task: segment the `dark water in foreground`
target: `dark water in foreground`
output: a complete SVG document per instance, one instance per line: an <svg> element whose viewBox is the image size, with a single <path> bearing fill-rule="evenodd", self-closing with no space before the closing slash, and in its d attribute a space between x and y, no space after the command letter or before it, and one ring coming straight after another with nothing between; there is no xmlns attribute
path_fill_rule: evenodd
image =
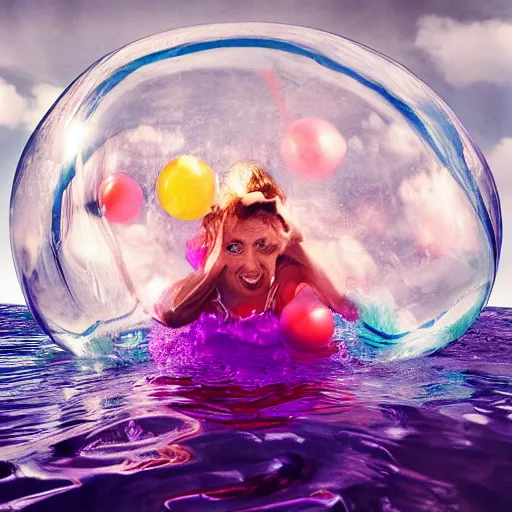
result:
<svg viewBox="0 0 512 512"><path fill-rule="evenodd" d="M24 308L0 305L0 510L59 511L103 511L122 510L153 511L411 511L512 511L512 309L487 309L465 337L434 356L401 363L373 364L347 360L297 361L286 380L252 383L211 367L206 378L160 374L151 362L123 368L101 369L99 363L79 361L56 349L39 331Z"/></svg>

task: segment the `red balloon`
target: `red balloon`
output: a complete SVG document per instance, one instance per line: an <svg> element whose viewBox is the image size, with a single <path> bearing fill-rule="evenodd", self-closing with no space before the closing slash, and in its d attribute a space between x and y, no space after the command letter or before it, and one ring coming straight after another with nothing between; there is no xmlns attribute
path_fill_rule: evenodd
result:
<svg viewBox="0 0 512 512"><path fill-rule="evenodd" d="M119 172L109 176L101 183L99 191L99 204L104 217L111 222L120 223L126 223L134 220L137 216L141 207L143 199L143 193L139 185L136 180L127 174Z"/></svg>
<svg viewBox="0 0 512 512"><path fill-rule="evenodd" d="M280 318L280 324L287 343L293 349L301 352L310 351L317 351L327 346L331 340L334 332L334 319L333 314L330 309L317 299L313 298L308 292L303 292L283 308Z"/></svg>
<svg viewBox="0 0 512 512"><path fill-rule="evenodd" d="M281 143L281 152L286 165L293 171L304 178L312 180L318 180L326 178L335 171L345 155L347 148L346 141L336 127L326 120L320 118L313 117L300 119L294 122L285 134Z"/></svg>

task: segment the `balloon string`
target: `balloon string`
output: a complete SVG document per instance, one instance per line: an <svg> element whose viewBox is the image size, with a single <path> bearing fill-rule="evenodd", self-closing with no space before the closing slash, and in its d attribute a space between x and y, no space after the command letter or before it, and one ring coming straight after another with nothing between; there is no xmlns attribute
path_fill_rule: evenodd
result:
<svg viewBox="0 0 512 512"><path fill-rule="evenodd" d="M279 78L275 72L271 71L260 71L259 74L266 82L273 96L277 106L278 111L283 122L285 132L288 129L294 120L286 104L285 98L281 91Z"/></svg>

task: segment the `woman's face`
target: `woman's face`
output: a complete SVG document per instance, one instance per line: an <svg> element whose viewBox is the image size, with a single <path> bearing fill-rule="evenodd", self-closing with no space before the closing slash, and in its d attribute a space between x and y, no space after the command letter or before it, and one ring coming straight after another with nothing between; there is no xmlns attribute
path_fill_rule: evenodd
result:
<svg viewBox="0 0 512 512"><path fill-rule="evenodd" d="M279 227L268 226L261 218L256 217L243 220L235 220L226 223L224 227L223 246L221 257L225 268L218 280L217 287L223 296L233 295L243 298L252 298L268 293L276 268L276 261L283 248L284 242L284 236Z"/></svg>

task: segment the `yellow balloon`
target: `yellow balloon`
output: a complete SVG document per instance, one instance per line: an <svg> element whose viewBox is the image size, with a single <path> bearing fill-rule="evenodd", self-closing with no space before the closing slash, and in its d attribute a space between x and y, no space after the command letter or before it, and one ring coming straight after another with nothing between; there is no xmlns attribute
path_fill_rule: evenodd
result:
<svg viewBox="0 0 512 512"><path fill-rule="evenodd" d="M157 181L157 196L161 205L171 216L183 220L196 220L206 215L210 210L215 198L216 184L215 174L208 165L193 156L185 155L169 162L161 171Z"/></svg>

